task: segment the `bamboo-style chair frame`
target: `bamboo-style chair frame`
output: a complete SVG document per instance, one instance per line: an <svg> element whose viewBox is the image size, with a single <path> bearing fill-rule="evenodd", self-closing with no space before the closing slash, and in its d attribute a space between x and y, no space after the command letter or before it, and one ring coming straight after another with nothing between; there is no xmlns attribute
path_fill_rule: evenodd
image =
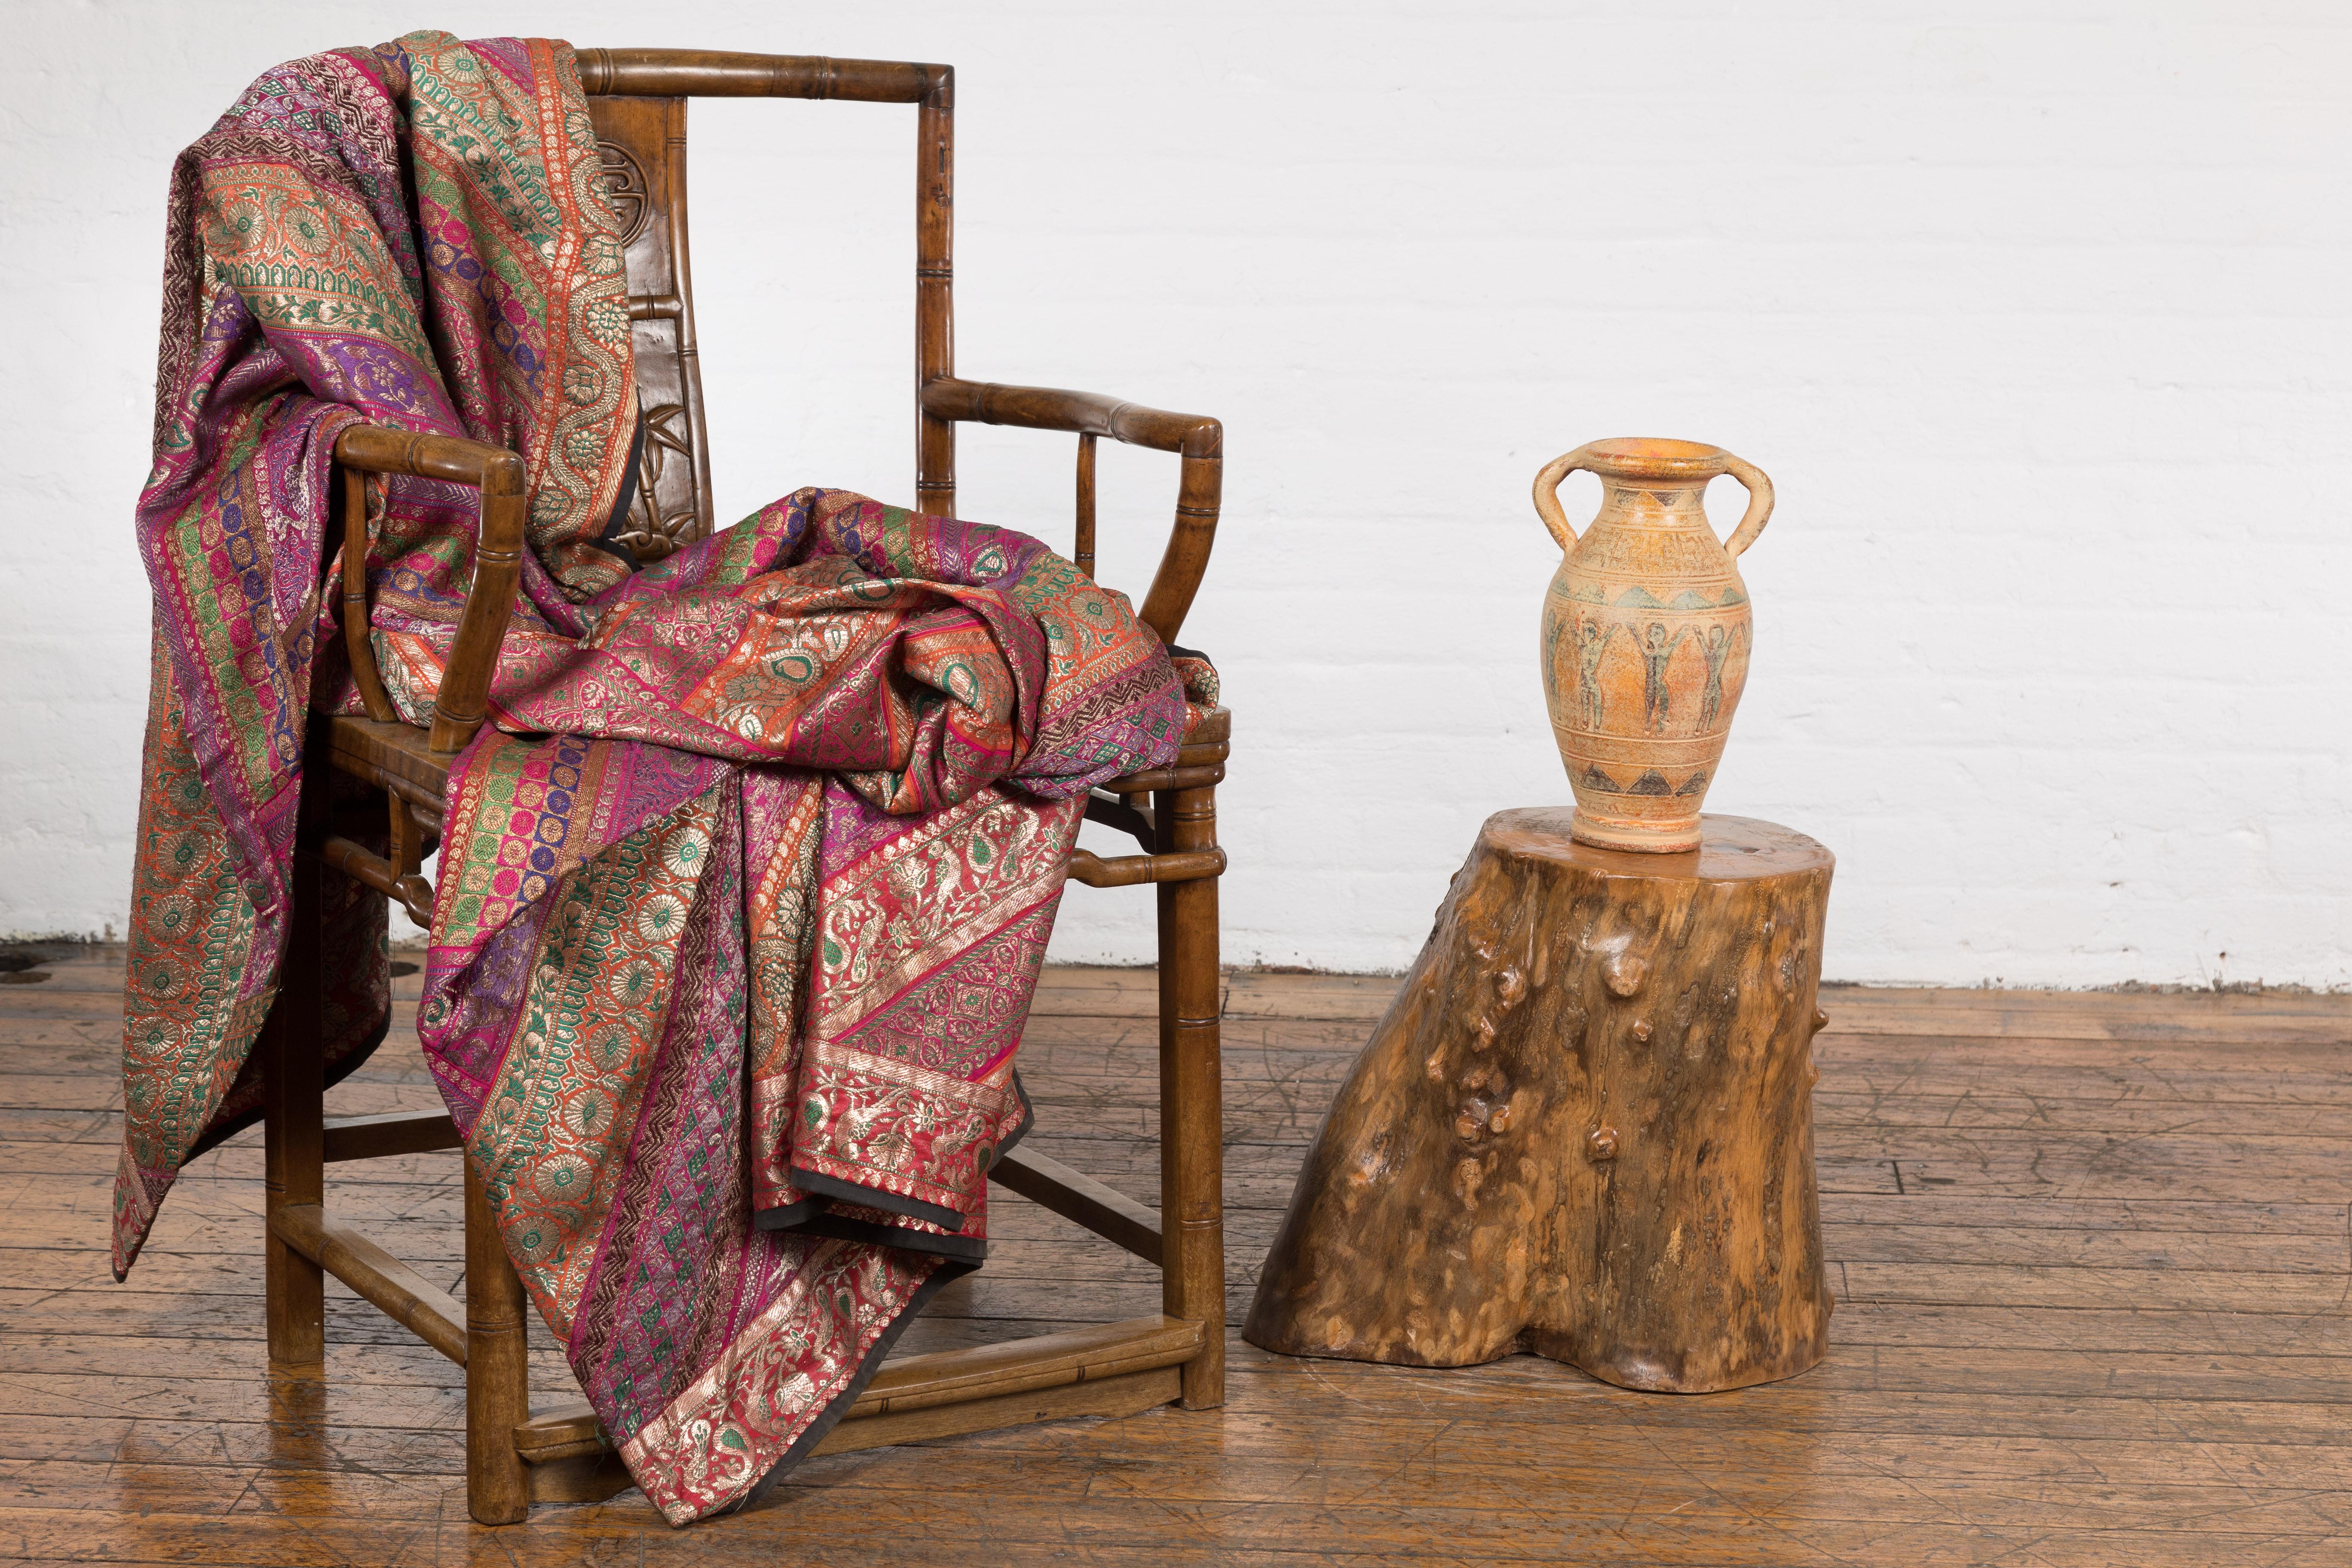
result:
<svg viewBox="0 0 2352 1568"><path fill-rule="evenodd" d="M468 1511L484 1524L518 1522L532 1502L598 1500L631 1484L587 1405L530 1413L525 1346L525 1297L477 1183L467 1177L465 1305L335 1218L324 1205L324 1167L341 1162L460 1147L446 1113L325 1116L320 1037L320 874L331 867L385 893L425 923L433 894L419 868L438 835L448 763L484 721L490 673L511 607L522 544L524 465L514 453L473 442L363 426L344 432L334 453L344 474L344 633L370 716L315 721L283 988L264 1031L268 1342L272 1367L314 1366L324 1360L323 1277L331 1274L467 1370ZM713 526L690 285L685 199L686 99L696 96L835 99L917 105L919 505L952 514L956 424L970 420L1076 434L1076 563L1093 571L1095 448L1101 436L1181 456L1180 494L1171 535L1139 615L1167 642L1175 638L1205 570L1220 506L1220 424L1081 393L968 382L953 374L951 295L952 69L933 65L654 49L585 49L579 63L627 247L632 315L649 441L629 538L641 559L655 559ZM1174 765L1114 780L1089 801L1088 817L1135 836L1142 854L1073 857L1070 878L1091 887L1158 885L1162 1177L1159 1213L1024 1146L1001 1158L991 1178L1162 1268L1162 1314L1154 1317L887 1363L815 1452L835 1452L1072 1415L1129 1414L1172 1401L1195 1409L1222 1404L1224 1371L1217 879L1214 789L1223 777L1231 719L1221 708L1192 729ZM473 578L429 730L400 723L384 694L366 637L366 475L426 475L478 489L481 522ZM381 790L390 826L388 856L338 832L324 805L330 770Z"/></svg>

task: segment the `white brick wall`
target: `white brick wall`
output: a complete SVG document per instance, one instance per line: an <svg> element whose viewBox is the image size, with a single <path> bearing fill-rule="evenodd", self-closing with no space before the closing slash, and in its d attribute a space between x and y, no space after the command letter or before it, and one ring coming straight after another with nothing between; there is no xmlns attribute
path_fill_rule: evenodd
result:
<svg viewBox="0 0 2352 1568"><path fill-rule="evenodd" d="M1226 420L1230 469L1219 555L1187 637L1220 660L1240 732L1223 810L1229 958L1369 969L1406 963L1478 821L1497 807L1566 798L1533 668L1538 601L1554 560L1526 495L1539 463L1591 437L1639 433L1718 441L1772 473L1781 510L1743 565L1759 606L1756 667L1711 805L1801 826L1840 854L1828 972L1878 982L2352 984L2352 816L2347 781L2352 570L2352 11L2320 3L1619 4L695 5L661 15L617 3L234 4L47 5L22 11L0 71L0 232L15 262L0 595L0 931L119 931L125 906L147 624L129 515L144 468L163 195L169 157L273 59L415 26L950 61L960 68L960 366L970 375L1097 389ZM909 113L886 107L753 103L696 108L695 226L722 514L809 481L910 493ZM982 428L963 438L963 510L1066 541L1070 441ZM1174 489L1172 459L1106 450L1105 577L1140 589ZM1057 952L1071 958L1148 959L1148 896L1073 889Z"/></svg>

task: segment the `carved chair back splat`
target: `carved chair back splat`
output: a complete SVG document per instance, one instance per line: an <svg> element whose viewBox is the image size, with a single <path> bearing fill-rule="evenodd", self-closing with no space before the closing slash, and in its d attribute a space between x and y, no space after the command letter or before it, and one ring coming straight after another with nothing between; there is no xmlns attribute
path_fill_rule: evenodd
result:
<svg viewBox="0 0 2352 1568"><path fill-rule="evenodd" d="M318 719L295 880L294 923L279 998L264 1030L268 1350L274 1366L317 1365L324 1355L323 1279L329 1272L467 1369L468 1511L484 1524L520 1521L532 1502L600 1500L630 1484L593 1411L583 1405L530 1414L521 1289L477 1184L467 1178L466 1301L462 1304L333 1216L324 1205L324 1167L338 1162L459 1147L450 1118L439 1113L326 1117L320 1048L319 878L332 867L429 919L432 889L419 869L438 835L448 763L484 721L490 672L512 604L525 502L520 458L480 443L362 426L345 432L335 453L346 474L344 628L369 716ZM952 367L952 72L945 66L675 50L587 49L579 54L610 193L625 226L634 331L647 439L628 540L644 562L712 529L709 459L687 240L687 100L691 96L789 97L909 103L917 107L918 502L925 510L953 511L955 425L978 421L1077 434L1076 559L1093 570L1095 445L1101 436L1180 456L1175 522L1140 616L1167 642L1176 637L1205 569L1221 503L1219 423L1087 394L959 381ZM1139 854L1073 857L1071 879L1096 888L1154 883L1159 924L1162 1163L1158 1212L1023 1145L1001 1158L991 1178L1161 1267L1164 1307L1160 1316L887 1363L815 1452L834 1452L1069 1415L1126 1414L1172 1401L1195 1409L1223 1403L1224 1367L1217 882L1226 860L1216 842L1214 794L1228 751L1230 715L1219 708L1193 726L1174 765L1112 781L1089 802L1088 817L1136 837ZM399 723L384 696L367 637L365 474L421 473L473 486L482 498L476 573L429 730ZM388 855L338 832L324 805L330 769L377 789L392 826Z"/></svg>

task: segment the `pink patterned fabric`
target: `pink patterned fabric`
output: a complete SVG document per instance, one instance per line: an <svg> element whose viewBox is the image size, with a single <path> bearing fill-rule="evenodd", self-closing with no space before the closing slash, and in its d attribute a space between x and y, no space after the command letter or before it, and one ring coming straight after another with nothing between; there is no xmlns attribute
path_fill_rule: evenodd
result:
<svg viewBox="0 0 2352 1568"><path fill-rule="evenodd" d="M1126 604L1028 537L805 489L641 573L611 542L635 418L621 256L568 46L423 35L280 67L184 157L174 199L155 472L140 516L158 601L158 659L125 1046L126 1142L116 1210L117 1272L126 1271L179 1164L252 1116L259 1092L247 1053L275 992L308 710L357 710L321 591L328 452L353 418L474 437L523 452L531 491L523 586L491 689L492 721L452 770L419 1036L512 1258L635 1476L674 1523L739 1503L821 1437L929 1290L984 1254L986 1170L1028 1123L1012 1063L1089 787L1174 756L1189 706L1168 657ZM474 500L456 486L399 479L377 488L369 558L374 647L394 702L413 722L429 718L470 574ZM362 1059L384 1026L383 900L328 874L331 1074Z"/></svg>

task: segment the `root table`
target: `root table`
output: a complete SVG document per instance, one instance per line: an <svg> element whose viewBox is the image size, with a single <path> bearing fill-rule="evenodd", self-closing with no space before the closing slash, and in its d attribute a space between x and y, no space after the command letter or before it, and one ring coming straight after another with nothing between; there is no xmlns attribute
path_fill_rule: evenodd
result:
<svg viewBox="0 0 2352 1568"><path fill-rule="evenodd" d="M1529 1350L1626 1387L1690 1393L1734 1388L1796 1374L1822 1359L1832 1304L1822 1261L1810 1110L1820 955L1833 858L1811 838L1761 820L1708 815L1700 849L1673 856L1604 851L1571 842L1568 807L1509 810L1490 817L1439 910L1434 931L1320 1127L1255 1293L1244 1337L1274 1352L1434 1366L1468 1365Z"/></svg>

